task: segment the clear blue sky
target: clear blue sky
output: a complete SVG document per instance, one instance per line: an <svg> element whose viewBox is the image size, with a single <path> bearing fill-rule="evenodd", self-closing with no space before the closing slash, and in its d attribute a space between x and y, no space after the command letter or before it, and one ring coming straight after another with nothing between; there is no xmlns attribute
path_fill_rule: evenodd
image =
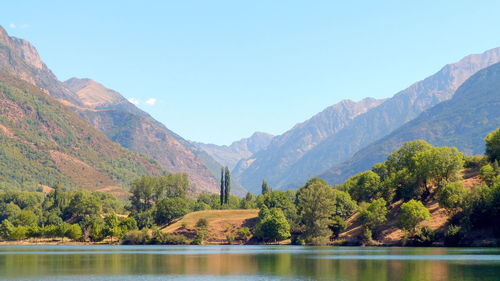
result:
<svg viewBox="0 0 500 281"><path fill-rule="evenodd" d="M272 0L254 1L189 1L37 1L0 0L0 23L12 35L27 39L37 47L44 61L62 81L71 77L88 77L141 102L139 106L177 133L190 140L226 144L259 131L279 134L327 107L343 99L358 100L368 96L379 98L388 97L439 70L445 64L457 61L463 56L500 46L500 1L276 1Z"/></svg>

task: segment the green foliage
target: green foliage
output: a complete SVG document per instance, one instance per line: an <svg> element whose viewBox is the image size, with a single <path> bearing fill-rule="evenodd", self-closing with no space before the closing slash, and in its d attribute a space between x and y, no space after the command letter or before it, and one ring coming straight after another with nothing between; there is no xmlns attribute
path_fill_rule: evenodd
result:
<svg viewBox="0 0 500 281"><path fill-rule="evenodd" d="M342 217L338 216L334 216L331 221L331 223L329 226L330 230L332 231L333 235L334 238L338 238L341 232L346 229L348 225L346 221Z"/></svg>
<svg viewBox="0 0 500 281"><path fill-rule="evenodd" d="M72 224L74 225L70 225L67 229L64 236L72 240L80 240L82 237L82 231L81 227L77 224Z"/></svg>
<svg viewBox="0 0 500 281"><path fill-rule="evenodd" d="M231 192L231 178L229 168L226 166L224 169L224 204L228 204Z"/></svg>
<svg viewBox="0 0 500 281"><path fill-rule="evenodd" d="M290 237L290 226L282 210L277 208L272 208L267 212L263 212L261 216L259 213L259 221L255 227L255 236L259 239L265 242L275 242L280 241L286 239Z"/></svg>
<svg viewBox="0 0 500 281"><path fill-rule="evenodd" d="M155 218L155 222L159 225L169 224L173 221L187 214L190 210L187 200L183 198L174 197L172 198L165 198L157 202L154 213Z"/></svg>
<svg viewBox="0 0 500 281"><path fill-rule="evenodd" d="M299 213L304 230L303 235L304 239L307 243L324 244L328 241L332 233L329 227L332 223L332 216L335 212L335 202L336 196L333 188L325 184L325 182L317 179L312 179L304 186L298 192L297 198Z"/></svg>
<svg viewBox="0 0 500 281"><path fill-rule="evenodd" d="M465 201L468 194L467 190L463 186L462 182L453 182L443 187L438 193L438 201L440 206L442 207L456 212L460 208L463 206Z"/></svg>
<svg viewBox="0 0 500 281"><path fill-rule="evenodd" d="M201 218L197 221L196 226L198 228L208 228L208 220L205 218Z"/></svg>
<svg viewBox="0 0 500 281"><path fill-rule="evenodd" d="M434 231L427 226L424 226L417 231L412 238L412 244L416 246L431 246L435 240L436 235L435 231Z"/></svg>
<svg viewBox="0 0 500 281"><path fill-rule="evenodd" d="M486 155L491 162L498 161L500 162L500 127L495 130L487 135L485 139L486 151Z"/></svg>
<svg viewBox="0 0 500 281"><path fill-rule="evenodd" d="M416 232L416 228L418 224L426 220L430 219L430 213L428 209L423 205L421 201L411 200L402 204L400 212L398 216L398 224L403 230L407 231L411 234L414 234Z"/></svg>
<svg viewBox="0 0 500 281"><path fill-rule="evenodd" d="M445 246L456 246L460 245L461 242L464 237L464 234L461 227L459 226L453 225L449 225L447 230L445 233L444 240Z"/></svg>
<svg viewBox="0 0 500 281"><path fill-rule="evenodd" d="M381 181L380 176L376 173L372 171L366 171L351 177L343 184L338 188L340 189L349 192L352 198L353 199L359 202L368 201L382 197L383 193L381 189Z"/></svg>
<svg viewBox="0 0 500 281"><path fill-rule="evenodd" d="M493 164L487 164L481 167L480 172L481 176L485 182L489 185L493 185L492 184L496 177L500 176L500 169L498 166L498 162L494 162Z"/></svg>
<svg viewBox="0 0 500 281"><path fill-rule="evenodd" d="M387 204L383 198L378 198L380 199L374 200L370 203L364 203L361 205L360 216L361 220L367 229L374 230L381 225L386 222L388 210L386 206Z"/></svg>
<svg viewBox="0 0 500 281"><path fill-rule="evenodd" d="M363 244L364 245L369 245L373 244L373 235L371 229L367 227L364 227L363 230L362 234L361 241Z"/></svg>
<svg viewBox="0 0 500 281"><path fill-rule="evenodd" d="M263 195L267 193L272 191L272 189L268 184L266 180L264 180L262 181L261 190L261 194Z"/></svg>
<svg viewBox="0 0 500 281"><path fill-rule="evenodd" d="M246 227L241 227L237 232L237 238L240 240L246 241L250 239L252 235L250 228Z"/></svg>
<svg viewBox="0 0 500 281"><path fill-rule="evenodd" d="M270 209L274 208L278 208L283 211L289 223L293 225L297 223L297 209L294 203L295 195L292 191L269 191L262 195L258 196L256 205L260 209L264 208Z"/></svg>

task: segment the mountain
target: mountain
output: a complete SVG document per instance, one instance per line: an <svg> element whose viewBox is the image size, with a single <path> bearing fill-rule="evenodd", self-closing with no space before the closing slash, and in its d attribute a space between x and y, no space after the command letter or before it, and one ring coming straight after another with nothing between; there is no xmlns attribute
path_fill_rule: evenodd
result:
<svg viewBox="0 0 500 281"><path fill-rule="evenodd" d="M90 79L71 78L63 84L76 94L79 101L84 107L75 107L74 109L91 124L106 135L112 140L133 151L145 154L159 162L164 169L172 173L184 172L188 174L191 182L196 186L198 191L218 192L218 181L195 152L195 147L187 141L167 128L161 123L152 118L149 114L139 109L118 93Z"/></svg>
<svg viewBox="0 0 500 281"><path fill-rule="evenodd" d="M271 185L281 188L289 188L299 186L309 178L329 169L335 165L347 160L358 151L373 142L387 135L407 122L414 119L422 112L443 101L450 99L455 91L465 80L478 71L500 61L500 47L480 54L469 55L456 63L447 65L435 74L410 86L379 105L370 108L331 134L318 141L297 159L292 151L291 161L282 161L286 163L279 163L281 172L277 173L273 170L266 174L266 167L271 166L266 155L255 155L254 160L247 169L241 172L240 180L243 185L255 185L251 177L268 179ZM288 151L273 150L272 143L267 150L268 155L278 154L280 159L289 159ZM300 145L297 150L301 149Z"/></svg>
<svg viewBox="0 0 500 281"><path fill-rule="evenodd" d="M424 112L417 118L409 122L382 139L373 143L356 153L350 160L336 166L320 176L332 183L340 183L353 174L369 169L376 163L384 161L390 152L396 150L405 142L416 139L422 139L436 146L454 146L468 155L484 153L484 138L487 134L500 126L500 62L476 73L460 86L451 100L443 102Z"/></svg>
<svg viewBox="0 0 500 281"><path fill-rule="evenodd" d="M262 179L266 179L272 186L280 185L281 179L287 176L288 169L307 152L329 136L337 132L348 124L357 116L364 113L370 109L381 104L384 101L371 98L367 98L359 102L354 102L350 100L345 100L327 108L310 119L293 127L292 129L279 136L274 137L266 149L260 150L249 158L240 161L233 171L236 177L244 187L254 192L260 191L260 184Z"/></svg>
<svg viewBox="0 0 500 281"><path fill-rule="evenodd" d="M195 192L205 191L218 192L218 181L200 158L201 152L193 145L168 129L149 115L132 104L117 92L109 89L98 83L89 79L81 79L73 78L62 84L43 62L34 47L27 41L9 36L4 29L0 26L0 71L6 72L35 85L83 117L112 140L133 151L145 154L158 161L165 170L172 173L183 172L188 174L191 182L195 185ZM206 156L204 159L209 160Z"/></svg>
<svg viewBox="0 0 500 281"><path fill-rule="evenodd" d="M234 142L230 146L225 145L219 146L219 145L196 142L194 144L205 151L219 163L224 166L228 166L232 170L240 160L245 159L249 157L255 153L261 150L266 148L272 140L273 136L269 134L260 132L255 132L251 137L242 139Z"/></svg>
<svg viewBox="0 0 500 281"><path fill-rule="evenodd" d="M34 85L5 73L0 72L0 165L1 189L25 189L32 190L38 188L42 185L53 186L59 182L69 188L84 188L94 190L104 190L123 194L121 187L128 185L134 178L147 175L160 175L165 173L158 163L151 159L129 151L109 139L90 125L86 121L52 97Z"/></svg>

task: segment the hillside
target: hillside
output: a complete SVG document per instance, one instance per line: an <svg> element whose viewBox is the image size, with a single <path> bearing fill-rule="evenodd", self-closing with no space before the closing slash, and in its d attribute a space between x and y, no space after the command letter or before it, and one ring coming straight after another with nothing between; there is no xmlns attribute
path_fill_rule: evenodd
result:
<svg viewBox="0 0 500 281"><path fill-rule="evenodd" d="M312 139L303 144L299 141L295 141L296 145L292 150L280 150L271 144L265 153L257 154L251 158L253 163L246 163L249 167L241 172L241 182L244 186L249 185L254 187L255 183L265 177L274 187L287 188L300 186L305 180L347 160L362 148L387 135L407 122L413 120L422 112L443 101L450 99L461 84L476 72L500 61L500 47L480 54L469 55L458 62L447 65L435 74L401 91L381 104L355 116L353 120L329 134L323 136L309 135ZM275 138L275 142L286 137L289 132ZM273 162L270 158L284 159L280 162ZM328 119L323 119L320 123L336 121ZM333 116L329 118L339 118Z"/></svg>
<svg viewBox="0 0 500 281"><path fill-rule="evenodd" d="M102 189L118 189L127 185L136 177L147 175L159 175L164 173L160 166L153 160L128 151L110 140L92 127L87 122L41 90L31 84L4 73L0 73L0 138L1 142L0 151L0 172L3 188L28 189L37 189L40 185L53 186L58 182L69 188L80 187L93 190Z"/></svg>
<svg viewBox="0 0 500 281"><path fill-rule="evenodd" d="M244 187L254 192L259 192L262 179L266 179L272 186L280 185L281 179L286 177L290 167L304 155L304 154L330 135L334 134L351 122L357 116L380 104L384 101L368 98L358 102L354 102L350 100L345 100L324 110L303 123L298 124L290 130L279 136L274 137L266 149L260 150L249 158L241 160L233 171L236 177Z"/></svg>
<svg viewBox="0 0 500 281"><path fill-rule="evenodd" d="M35 48L28 41L9 36L4 29L0 26L0 70L37 86L86 119L92 125L114 141L135 152L143 153L158 161L167 172L174 173L182 172L188 174L196 192L204 191L215 192L219 189L217 180L207 167L211 161L206 156L202 159L198 156L199 151L188 142L169 130L162 124L132 104L117 92L109 89L98 83L89 79L70 79L64 83L60 82L57 78L43 62Z"/></svg>
<svg viewBox="0 0 500 281"><path fill-rule="evenodd" d="M189 237L193 237L196 223L202 218L208 220L208 233L207 242L216 243L226 243L228 233L236 236L236 232L242 227L253 227L257 221L259 210L257 209L250 210L212 210L192 212L186 215L174 223L162 229L164 232L178 234L183 234Z"/></svg>
<svg viewBox="0 0 500 281"><path fill-rule="evenodd" d="M454 146L468 155L484 153L484 144L483 140L487 133L500 126L500 64L496 64L478 72L465 82L456 92L452 99L437 105L421 114L419 117L356 153L350 160L334 167L320 176L331 183L341 183L350 176L359 172L370 169L373 164L383 161L391 151L395 150L404 142L416 139L422 139L436 146Z"/></svg>

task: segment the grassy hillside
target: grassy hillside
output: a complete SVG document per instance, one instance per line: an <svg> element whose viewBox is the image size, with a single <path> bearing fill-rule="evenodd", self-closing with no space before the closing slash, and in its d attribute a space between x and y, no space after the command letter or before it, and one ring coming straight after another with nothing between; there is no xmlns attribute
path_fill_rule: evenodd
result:
<svg viewBox="0 0 500 281"><path fill-rule="evenodd" d="M54 186L57 182L69 187L81 187L89 189L96 189L112 186L124 186L137 177L145 175L158 175L164 173L159 165L153 160L128 151L110 140L92 127L84 120L35 86L6 74L0 74L0 174L2 179L1 184L3 188L33 189L41 185Z"/></svg>
<svg viewBox="0 0 500 281"><path fill-rule="evenodd" d="M201 219L206 219L208 222L208 234L207 241L215 243L226 243L228 234L235 236L239 228L246 227L253 227L257 221L259 210L257 209L251 209L249 210L210 210L193 212L186 215L174 223L164 228L163 231L168 233L183 234L188 237L194 236L196 222Z"/></svg>

